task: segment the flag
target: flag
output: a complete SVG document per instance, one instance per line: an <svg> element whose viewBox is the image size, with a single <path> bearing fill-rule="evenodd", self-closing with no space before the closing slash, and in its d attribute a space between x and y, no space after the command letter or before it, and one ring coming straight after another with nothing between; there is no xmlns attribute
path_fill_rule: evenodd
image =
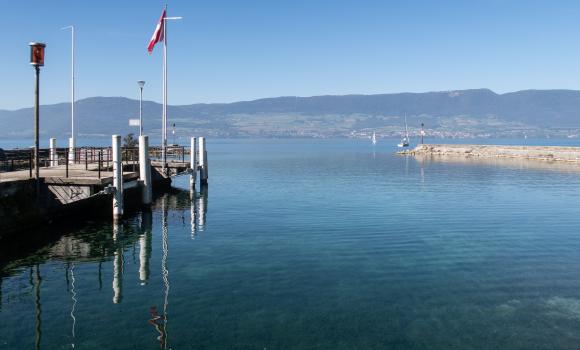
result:
<svg viewBox="0 0 580 350"><path fill-rule="evenodd" d="M148 47L148 54L152 53L154 47L156 43L157 43L164 40L164 19L166 16L166 9L164 9L154 32L149 42Z"/></svg>

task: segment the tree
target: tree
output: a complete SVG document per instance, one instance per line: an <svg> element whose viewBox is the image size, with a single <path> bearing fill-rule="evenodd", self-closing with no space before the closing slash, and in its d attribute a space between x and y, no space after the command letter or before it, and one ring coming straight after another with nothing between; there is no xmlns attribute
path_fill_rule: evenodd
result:
<svg viewBox="0 0 580 350"><path fill-rule="evenodd" d="M139 141L135 138L133 133L128 133L123 139L124 144L123 147L128 148L132 148L137 146L138 142Z"/></svg>

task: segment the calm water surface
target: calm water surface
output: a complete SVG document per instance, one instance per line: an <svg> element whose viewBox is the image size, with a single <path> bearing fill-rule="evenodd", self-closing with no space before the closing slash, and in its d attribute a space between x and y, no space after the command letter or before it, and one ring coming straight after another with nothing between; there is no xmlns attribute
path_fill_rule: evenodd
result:
<svg viewBox="0 0 580 350"><path fill-rule="evenodd" d="M187 177L175 179L175 192L157 198L151 212L134 213L118 227L109 222L88 222L80 229L63 231L63 237L31 254L4 263L0 288L0 348L88 349L119 348L146 349L387 349L578 349L580 340L580 171L566 167L555 169L518 162L485 162L437 161L394 156L390 145L358 141L251 140L209 141L210 189L189 194Z"/></svg>

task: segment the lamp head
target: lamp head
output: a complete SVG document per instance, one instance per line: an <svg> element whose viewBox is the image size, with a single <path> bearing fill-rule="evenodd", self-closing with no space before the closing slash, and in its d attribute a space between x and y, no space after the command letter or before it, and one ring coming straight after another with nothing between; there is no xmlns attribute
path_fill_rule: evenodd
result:
<svg viewBox="0 0 580 350"><path fill-rule="evenodd" d="M47 46L43 43L37 42L30 42L29 45L31 50L30 51L30 64L36 66L44 66L45 46Z"/></svg>

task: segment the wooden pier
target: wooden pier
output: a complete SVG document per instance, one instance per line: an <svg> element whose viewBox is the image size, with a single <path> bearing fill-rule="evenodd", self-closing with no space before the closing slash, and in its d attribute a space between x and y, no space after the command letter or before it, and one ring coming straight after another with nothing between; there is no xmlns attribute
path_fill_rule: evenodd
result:
<svg viewBox="0 0 580 350"><path fill-rule="evenodd" d="M207 153L204 139L200 138L198 150L196 139L192 138L191 147L171 147L166 164L157 158L158 152L156 148L149 149L147 136L142 136L139 148L120 148L120 136L113 136L113 147L107 148L88 147L76 149L74 157L70 157L68 149L56 149L40 150L40 163L37 179L33 170L34 163L30 150L21 150L5 151L0 159L0 239L7 235L34 225L77 213L90 216L96 207L112 212L115 219L122 217L124 206L150 205L152 191L160 192L170 186L172 177L182 175L190 176L190 186L195 186L198 171L200 175L200 185L207 185Z"/></svg>

